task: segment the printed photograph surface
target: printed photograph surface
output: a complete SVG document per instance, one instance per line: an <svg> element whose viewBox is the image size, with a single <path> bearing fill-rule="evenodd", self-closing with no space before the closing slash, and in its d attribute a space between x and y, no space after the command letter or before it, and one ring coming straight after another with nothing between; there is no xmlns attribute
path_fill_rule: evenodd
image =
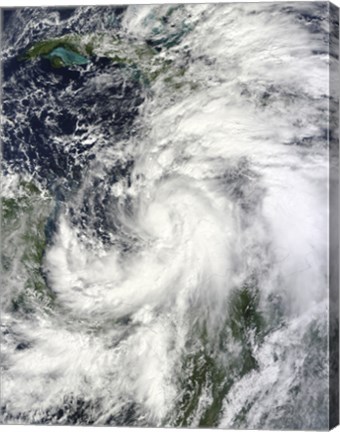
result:
<svg viewBox="0 0 340 432"><path fill-rule="evenodd" d="M1 424L94 425L157 427L204 427L226 429L328 429L330 416L329 240L330 194L330 141L339 139L331 123L334 96L330 91L330 71L338 59L338 12L327 2L254 3L2 8L1 13L2 88L1 289Z"/></svg>

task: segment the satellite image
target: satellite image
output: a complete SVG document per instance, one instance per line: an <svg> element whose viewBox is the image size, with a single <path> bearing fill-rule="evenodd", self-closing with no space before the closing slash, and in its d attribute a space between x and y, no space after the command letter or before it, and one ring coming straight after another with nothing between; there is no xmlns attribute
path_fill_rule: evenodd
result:
<svg viewBox="0 0 340 432"><path fill-rule="evenodd" d="M328 2L254 3L2 8L2 90L1 351L1 422L7 424L94 425L157 427L209 427L231 429L327 429L330 423L330 340L337 337L336 326L329 326L329 260L330 166L333 162L329 146L338 139L336 127L332 130L333 102L338 97L330 91L330 75L338 66L338 11Z"/></svg>

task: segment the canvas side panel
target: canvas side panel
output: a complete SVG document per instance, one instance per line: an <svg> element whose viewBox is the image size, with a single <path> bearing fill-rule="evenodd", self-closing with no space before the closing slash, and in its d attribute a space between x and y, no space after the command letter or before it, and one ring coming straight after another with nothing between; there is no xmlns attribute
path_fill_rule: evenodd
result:
<svg viewBox="0 0 340 432"><path fill-rule="evenodd" d="M339 424L339 71L339 9L334 5L330 4L330 82L329 89L330 93L329 134L330 156L330 199L329 244L329 267L330 301L329 339L330 371L329 418L329 427L332 429Z"/></svg>

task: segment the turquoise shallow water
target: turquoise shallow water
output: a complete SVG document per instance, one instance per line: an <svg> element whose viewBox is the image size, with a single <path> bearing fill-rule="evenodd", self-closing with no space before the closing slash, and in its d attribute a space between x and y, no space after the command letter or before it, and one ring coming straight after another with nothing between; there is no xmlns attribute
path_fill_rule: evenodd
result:
<svg viewBox="0 0 340 432"><path fill-rule="evenodd" d="M54 49L51 53L49 53L47 57L50 59L57 57L61 58L65 66L77 65L81 65L89 63L89 60L83 56L70 50L66 49L62 47L59 47Z"/></svg>

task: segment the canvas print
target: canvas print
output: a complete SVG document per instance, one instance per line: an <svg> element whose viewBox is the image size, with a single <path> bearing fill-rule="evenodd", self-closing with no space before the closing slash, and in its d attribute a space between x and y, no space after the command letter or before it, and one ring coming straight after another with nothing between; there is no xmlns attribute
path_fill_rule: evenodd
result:
<svg viewBox="0 0 340 432"><path fill-rule="evenodd" d="M329 429L338 423L338 134L339 10L329 2L273 2L265 3L180 4L2 8L1 33L2 184L1 193L1 424L93 425L156 427L204 427L226 429Z"/></svg>

